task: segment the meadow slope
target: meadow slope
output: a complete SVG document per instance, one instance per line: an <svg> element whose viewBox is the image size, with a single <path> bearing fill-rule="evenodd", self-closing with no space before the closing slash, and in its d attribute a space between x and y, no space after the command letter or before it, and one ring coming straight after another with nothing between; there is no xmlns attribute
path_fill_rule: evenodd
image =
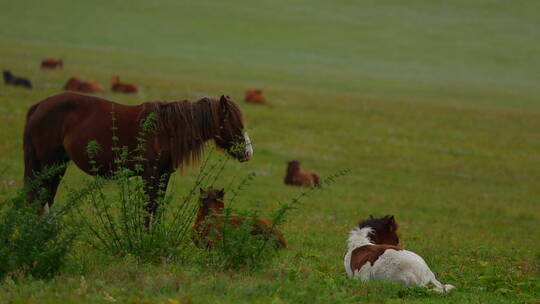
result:
<svg viewBox="0 0 540 304"><path fill-rule="evenodd" d="M158 1L101 1L84 2L60 0L42 1L6 1L0 4L0 67L30 78L36 87L31 91L0 84L0 201L22 186L23 158L21 143L26 109L34 103L59 92L69 76L94 79L109 86L111 76L118 73L124 80L140 84L141 94L130 96L106 92L98 95L130 105L146 101L196 99L202 96L229 95L241 104L255 148L254 158L246 163L229 162L218 185L224 187L253 171L258 176L239 198L234 208L269 212L298 193L299 189L283 185L286 160L297 159L324 177L347 168L352 173L303 202L282 228L291 247L258 273L219 271L185 263L139 265L129 258L106 257L79 241L59 276L47 282L28 278L0 283L0 303L106 303L114 299L121 303L262 303L529 303L540 300L540 67L540 1L454 1L443 3L424 1L297 1ZM348 231L362 218L370 215L394 214L400 224L402 246L423 256L441 282L455 284L456 290L445 296L385 283L348 281L342 265ZM197 170L188 169L184 174L175 173L169 185L179 195L192 184ZM267 107L242 103L244 90L261 87L269 100ZM39 60L48 57L64 58L64 70L40 71ZM85 178L83 173L71 165L64 182L75 187ZM59 199L65 197L66 187L61 185Z"/></svg>

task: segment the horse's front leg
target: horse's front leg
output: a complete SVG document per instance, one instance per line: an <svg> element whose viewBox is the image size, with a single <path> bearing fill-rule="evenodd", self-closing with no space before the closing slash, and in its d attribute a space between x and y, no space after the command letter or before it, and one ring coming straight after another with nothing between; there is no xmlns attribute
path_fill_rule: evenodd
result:
<svg viewBox="0 0 540 304"><path fill-rule="evenodd" d="M160 172L156 174L147 174L143 175L143 178L145 186L145 192L148 197L148 201L145 207L147 213L145 216L145 224L146 228L150 228L150 223L154 220L159 220L160 216L159 211L159 206L161 202L162 202L166 192L168 182L170 177L170 173L162 173Z"/></svg>

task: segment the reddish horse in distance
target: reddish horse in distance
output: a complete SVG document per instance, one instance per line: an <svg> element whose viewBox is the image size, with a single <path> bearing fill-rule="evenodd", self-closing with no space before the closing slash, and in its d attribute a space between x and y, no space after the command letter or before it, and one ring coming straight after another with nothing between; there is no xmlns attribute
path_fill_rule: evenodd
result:
<svg viewBox="0 0 540 304"><path fill-rule="evenodd" d="M63 61L60 59L44 59L41 63L41 68L54 69L59 68L63 68Z"/></svg>
<svg viewBox="0 0 540 304"><path fill-rule="evenodd" d="M127 147L130 156L143 156L144 162L131 161L126 163L126 167L133 169L139 164L143 169L136 172L145 182L145 190L149 197L146 209L152 216L157 209L159 200L166 189L170 174L178 168L199 160L206 146L205 142L213 140L215 144L240 161L248 161L253 152L249 137L245 131L245 125L242 114L237 104L226 96L216 99L203 98L196 102L182 101L166 103L162 102L149 102L133 106L120 104L96 97L67 92L47 98L29 108L27 114L24 135L24 144L25 184L30 183L37 174L54 165L62 165L71 160L82 170L88 174L109 175L118 167L114 161L117 153L112 147ZM62 170L43 180L40 186L48 191L46 197L42 202L41 213L46 205L52 206L59 183L65 172L66 166L61 166ZM145 135L146 149L141 152L136 152L141 124L151 113L155 113L156 122L153 130ZM97 141L101 149L93 157L95 171L89 161L86 149L90 141ZM39 189L32 189L27 197L30 202L37 199Z"/></svg>
<svg viewBox="0 0 540 304"><path fill-rule="evenodd" d="M245 92L245 102L253 104L264 104L266 103L266 99L264 95L263 94L262 90L256 89L252 90L249 90Z"/></svg>
<svg viewBox="0 0 540 304"><path fill-rule="evenodd" d="M309 171L305 171L300 168L300 162L295 160L287 162L288 164L284 181L285 184L290 185L309 187L320 187L319 177L316 173Z"/></svg>
<svg viewBox="0 0 540 304"><path fill-rule="evenodd" d="M80 79L76 77L70 77L64 87L64 90L76 91L86 93L91 93L100 92L104 91L104 90L103 86L95 81L91 80L92 81L83 81Z"/></svg>
<svg viewBox="0 0 540 304"><path fill-rule="evenodd" d="M120 82L120 77L116 75L112 77L112 85L111 87L112 91L126 93L137 93L138 89L137 85L129 83L124 83Z"/></svg>

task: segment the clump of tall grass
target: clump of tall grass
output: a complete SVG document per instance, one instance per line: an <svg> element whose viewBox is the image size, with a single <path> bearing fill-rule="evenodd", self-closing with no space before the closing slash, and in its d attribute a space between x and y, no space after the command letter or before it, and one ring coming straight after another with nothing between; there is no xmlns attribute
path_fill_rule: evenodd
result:
<svg viewBox="0 0 540 304"><path fill-rule="evenodd" d="M36 278L50 278L58 272L63 264L65 256L72 246L74 239L78 233L78 225L76 225L65 216L72 208L89 195L103 186L98 183L89 183L75 191L69 192L65 201L54 205L47 213L38 217L37 212L41 207L41 203L46 193L41 187L42 181L51 177L64 170L66 165L57 165L49 168L38 175L21 190L1 204L0 217L0 279L7 275L22 276L29 275ZM31 190L40 192L37 199L32 202L27 202L27 195Z"/></svg>

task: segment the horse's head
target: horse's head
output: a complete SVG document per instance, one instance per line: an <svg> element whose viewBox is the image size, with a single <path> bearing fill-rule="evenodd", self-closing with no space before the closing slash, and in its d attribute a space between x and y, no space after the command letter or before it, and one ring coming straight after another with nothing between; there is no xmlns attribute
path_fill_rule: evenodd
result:
<svg viewBox="0 0 540 304"><path fill-rule="evenodd" d="M287 168L287 172L289 173L293 173L299 170L300 168L300 162L295 160L293 160L286 163L288 164Z"/></svg>
<svg viewBox="0 0 540 304"><path fill-rule="evenodd" d="M8 70L3 70L3 73L4 79L11 79L13 77L12 73Z"/></svg>
<svg viewBox="0 0 540 304"><path fill-rule="evenodd" d="M219 129L214 139L217 146L225 150L228 154L242 162L250 159L253 153L253 149L250 138L245 130L245 126L242 114L237 104L228 97L221 96L219 103Z"/></svg>
<svg viewBox="0 0 540 304"><path fill-rule="evenodd" d="M368 235L370 239L373 243L378 244L398 245L399 241L399 238L397 234L398 225L394 217L394 216L387 215L387 216L380 218L373 218L371 215L370 218L363 221L359 224L359 228L371 227L373 231Z"/></svg>
<svg viewBox="0 0 540 304"><path fill-rule="evenodd" d="M215 212L223 211L224 207L223 199L224 197L224 189L213 189L205 190L200 187L200 196L199 201L201 207L208 211L212 210Z"/></svg>

